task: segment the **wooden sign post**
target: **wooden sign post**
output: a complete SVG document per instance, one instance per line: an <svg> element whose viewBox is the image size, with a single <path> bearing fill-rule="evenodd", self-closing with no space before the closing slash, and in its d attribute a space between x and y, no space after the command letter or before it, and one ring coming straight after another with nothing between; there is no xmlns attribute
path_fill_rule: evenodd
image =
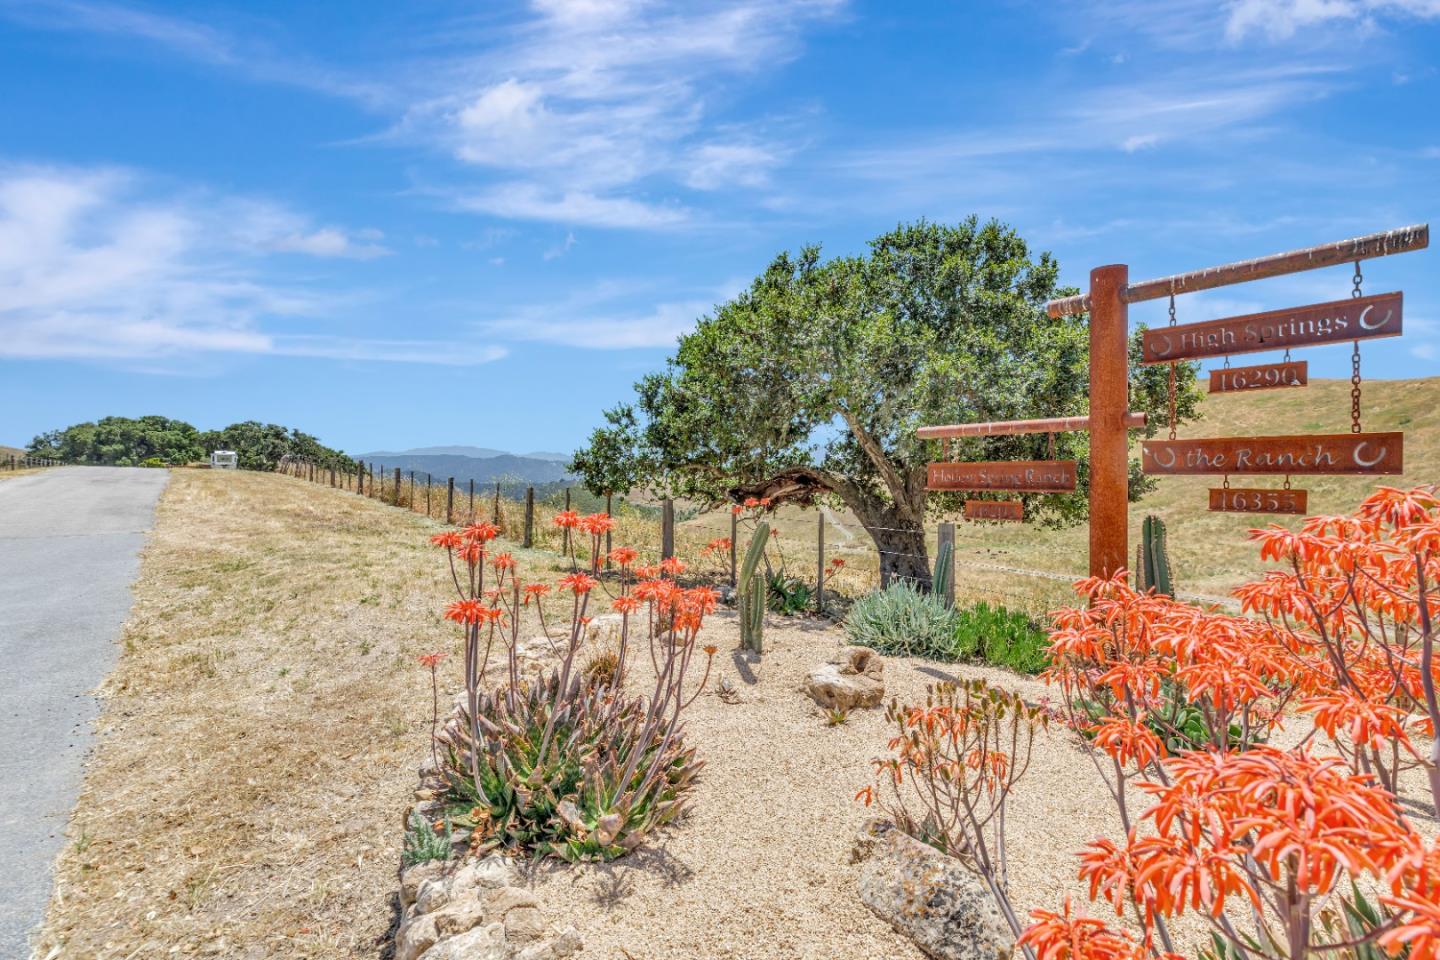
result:
<svg viewBox="0 0 1440 960"><path fill-rule="evenodd" d="M1089 313L1090 361L1089 417L925 427L916 432L922 439L1085 430L1090 434L1089 573L1108 577L1128 563L1128 430L1145 425L1145 415L1128 411L1128 304L1348 263L1356 264L1356 295L1348 299L1148 331L1143 339L1143 363L1164 363L1346 341L1357 341L1402 333L1402 293L1359 296L1359 261L1428 247L1428 225L1421 224L1352 239L1130 284L1126 264L1108 265L1091 271L1089 293L1050 301L1046 308L1052 317ZM1380 474L1402 472L1403 456L1400 433L1361 433L1358 418L1358 373L1351 434L1147 441L1141 462L1148 473ZM1000 464L931 464L930 489L1030 490L1024 471L1037 463ZM1309 379L1306 364L1288 361L1212 372L1211 392L1221 393L1302 385ZM1212 509L1252 512L1303 512L1308 504L1301 490L1230 489L1227 485L1210 492ZM1056 482L1038 492L1057 492ZM986 486L969 485L984 478Z"/></svg>

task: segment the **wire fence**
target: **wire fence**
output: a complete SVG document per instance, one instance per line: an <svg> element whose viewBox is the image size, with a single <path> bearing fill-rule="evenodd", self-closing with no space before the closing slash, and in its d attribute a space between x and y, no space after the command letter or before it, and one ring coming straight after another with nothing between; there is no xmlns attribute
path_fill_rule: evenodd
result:
<svg viewBox="0 0 1440 960"><path fill-rule="evenodd" d="M677 510L673 503L594 496L579 488L539 488L504 481L481 484L376 464L360 464L352 473L289 457L279 465L278 472L349 491L453 525L489 520L500 529L502 538L516 545L570 555L587 567L595 554L602 565L612 548L623 546L636 550L641 566L673 555L685 564L684 579L734 587L737 569L763 517L751 512ZM923 535L911 528L865 527L821 508L799 520L768 517L770 531L761 569L773 588L795 595L804 608L840 614L856 599L885 585L888 580L920 573L933 578L939 543L984 545L983 536L962 534L957 523L928 524ZM956 550L951 554L954 603L967 606L983 601L1039 618L1056 609L1078 602L1072 586L1078 575L973 560ZM588 533L555 524L556 516L567 510L583 513L607 512L615 522L596 550ZM877 541L907 543L900 548L877 545ZM1226 603L1215 598L1186 598Z"/></svg>
<svg viewBox="0 0 1440 960"><path fill-rule="evenodd" d="M57 459L11 454L7 460L0 460L0 464L10 471L42 467L62 466L63 462Z"/></svg>

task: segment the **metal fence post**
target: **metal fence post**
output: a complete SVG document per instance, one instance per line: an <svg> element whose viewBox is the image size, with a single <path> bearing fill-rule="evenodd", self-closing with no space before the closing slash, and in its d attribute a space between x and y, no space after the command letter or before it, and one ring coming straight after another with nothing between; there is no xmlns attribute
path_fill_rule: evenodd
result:
<svg viewBox="0 0 1440 960"><path fill-rule="evenodd" d="M453 515L455 488L455 481L453 477L449 477L448 482L446 516L446 525L453 524Z"/></svg>
<svg viewBox="0 0 1440 960"><path fill-rule="evenodd" d="M525 501L524 526L522 546L528 548L533 547L534 519L534 487L527 487Z"/></svg>
<svg viewBox="0 0 1440 960"><path fill-rule="evenodd" d="M662 508L661 553L662 560L674 557L674 503L672 498L667 497L663 499Z"/></svg>
<svg viewBox="0 0 1440 960"><path fill-rule="evenodd" d="M566 526L562 530L563 536L562 551L568 555L571 547L571 534L570 527ZM564 492L564 509L567 513L571 508L571 489L567 487Z"/></svg>
<svg viewBox="0 0 1440 960"><path fill-rule="evenodd" d="M946 608L953 608L955 604L955 578L954 574L955 564L954 549L956 528L954 522L943 522L938 526L937 543L937 559L945 554L944 547L950 545L949 558L950 569L945 580L946 586L943 600ZM941 572L938 568L934 571L937 577Z"/></svg>
<svg viewBox="0 0 1440 960"><path fill-rule="evenodd" d="M608 571L611 565L610 557L611 549L611 533L608 529L605 534L605 567ZM607 517L613 518L612 494L607 491L606 498L606 513Z"/></svg>
<svg viewBox="0 0 1440 960"><path fill-rule="evenodd" d="M816 611L817 615L823 614L824 610L825 553L825 516L823 510L818 513L817 534L817 570L816 595Z"/></svg>
<svg viewBox="0 0 1440 960"><path fill-rule="evenodd" d="M732 509L730 515L730 546L729 553L730 575L730 585L738 590L737 563L738 514Z"/></svg>

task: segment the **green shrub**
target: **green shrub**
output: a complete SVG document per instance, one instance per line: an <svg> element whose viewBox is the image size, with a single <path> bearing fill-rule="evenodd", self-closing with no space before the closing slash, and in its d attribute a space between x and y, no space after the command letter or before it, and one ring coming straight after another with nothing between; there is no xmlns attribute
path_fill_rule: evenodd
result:
<svg viewBox="0 0 1440 960"><path fill-rule="evenodd" d="M159 457L152 456L145 459L140 465L147 468L163 468L167 466L166 462Z"/></svg>
<svg viewBox="0 0 1440 960"><path fill-rule="evenodd" d="M851 608L845 622L846 631L852 643L872 648L884 654L926 657L941 660L956 660L974 651L959 646L955 612L947 609L939 598L921 591L908 581L901 580L884 589L870 593L856 601Z"/></svg>
<svg viewBox="0 0 1440 960"><path fill-rule="evenodd" d="M801 579L777 573L769 579L767 595L767 607L772 612L788 616L803 613L813 605L814 595L810 585Z"/></svg>
<svg viewBox="0 0 1440 960"><path fill-rule="evenodd" d="M1038 673L1048 666L1048 634L1042 626L1025 614L981 601L956 613L956 645L958 649L977 654L986 662L1028 674Z"/></svg>
<svg viewBox="0 0 1440 960"><path fill-rule="evenodd" d="M443 831L437 831L431 823L418 812L412 812L405 835L402 856L402 863L407 866L418 863L436 860L441 861L447 860L451 854L452 840L452 833L448 820L444 825Z"/></svg>

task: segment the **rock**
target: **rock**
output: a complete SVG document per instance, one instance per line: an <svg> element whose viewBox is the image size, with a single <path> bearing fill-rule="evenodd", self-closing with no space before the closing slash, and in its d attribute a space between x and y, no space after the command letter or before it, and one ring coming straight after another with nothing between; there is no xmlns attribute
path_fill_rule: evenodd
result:
<svg viewBox="0 0 1440 960"><path fill-rule="evenodd" d="M861 646L847 646L840 649L839 662L843 664L840 672L844 675L863 675L877 681L883 682L884 661L874 650Z"/></svg>
<svg viewBox="0 0 1440 960"><path fill-rule="evenodd" d="M507 886L517 878L511 862L502 856L494 855L477 861L466 862L449 875L436 875L420 882L415 892L415 905L418 913L427 914L441 909L453 899L478 892Z"/></svg>
<svg viewBox="0 0 1440 960"><path fill-rule="evenodd" d="M621 614L615 613L607 613L594 616L586 626L586 639L592 642L606 638L612 630L617 636L622 626L623 618Z"/></svg>
<svg viewBox="0 0 1440 960"><path fill-rule="evenodd" d="M433 860L412 865L403 869L401 873L401 883L400 894L402 911L414 903L417 895L418 888L423 881L440 876L443 872L446 865L443 861Z"/></svg>
<svg viewBox="0 0 1440 960"><path fill-rule="evenodd" d="M457 936L440 941L420 955L418 960L507 960L512 951L506 941L504 924L492 923L482 926L478 926Z"/></svg>
<svg viewBox="0 0 1440 960"><path fill-rule="evenodd" d="M926 955L939 960L1009 960L1013 952L1013 936L985 882L953 859L901 832L889 821L873 820L861 827L856 853L863 860L858 883L861 899L870 909L899 932L913 940Z"/></svg>
<svg viewBox="0 0 1440 960"><path fill-rule="evenodd" d="M547 931L547 924L539 907L518 907L509 911L504 922L507 938L514 943L529 943L543 938Z"/></svg>
<svg viewBox="0 0 1440 960"><path fill-rule="evenodd" d="M561 960L572 955L582 948L582 940L577 930L572 926L562 931L560 935L553 940L528 946L515 955L515 960Z"/></svg>
<svg viewBox="0 0 1440 960"><path fill-rule="evenodd" d="M427 951L436 943L440 936L437 926L435 915L424 915L412 913L403 922L396 934L394 960L415 960Z"/></svg>
<svg viewBox="0 0 1440 960"><path fill-rule="evenodd" d="M884 685L882 681L865 674L844 674L840 665L829 663L815 667L806 678L804 690L820 706L827 709L847 710L859 707L874 707L882 702L884 695Z"/></svg>

